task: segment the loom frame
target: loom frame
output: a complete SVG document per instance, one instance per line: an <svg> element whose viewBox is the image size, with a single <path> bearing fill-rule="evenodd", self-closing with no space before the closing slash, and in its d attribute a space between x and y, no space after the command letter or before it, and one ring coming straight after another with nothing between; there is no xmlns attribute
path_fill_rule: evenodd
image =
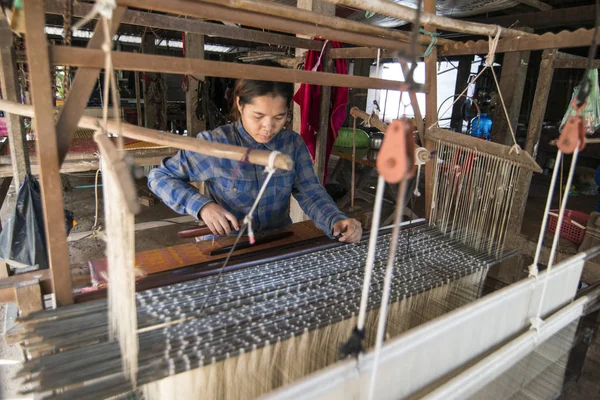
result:
<svg viewBox="0 0 600 400"><path fill-rule="evenodd" d="M556 265L548 274L544 271L537 277L530 277L485 296L474 302L446 314L409 331L385 343L380 356L375 397L379 399L395 399L418 395L422 391L445 387L444 379L466 363L473 362L498 346L513 346L500 351L508 353L506 349L521 349L503 362L505 369L512 365L536 337L527 334L531 318L536 316L545 279L548 275L548 292L542 308L542 316L557 313L542 326L542 338L547 338L554 332L579 316L589 298L582 298L565 310L557 311L570 303L575 295L585 261L600 254L600 246L587 252L578 254ZM344 361L263 397L266 400L285 400L301 397L305 399L327 398L332 399L361 398L369 388L374 355L371 351L354 359ZM498 316L495 312L507 304L511 304L509 315L502 315L504 319L492 338L484 342L473 340L481 326L491 325ZM462 352L447 355L448 348L459 348ZM483 358L473 368L481 368L487 361ZM465 384L462 377L458 386L455 380L451 382L453 388ZM450 347L446 341L449 337L457 340ZM517 342L506 343L517 336ZM464 376L471 376L467 371ZM499 357L493 354L488 357Z"/></svg>

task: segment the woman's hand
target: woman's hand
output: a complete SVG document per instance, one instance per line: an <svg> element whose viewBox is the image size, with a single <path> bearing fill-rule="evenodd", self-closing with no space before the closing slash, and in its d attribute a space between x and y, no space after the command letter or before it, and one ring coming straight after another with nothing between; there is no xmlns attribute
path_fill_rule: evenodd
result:
<svg viewBox="0 0 600 400"><path fill-rule="evenodd" d="M227 211L221 206L213 202L211 202L203 207L200 212L200 217L215 236L216 235L222 236L231 234L231 226L233 226L234 230L239 230L239 225L237 220L234 215Z"/></svg>
<svg viewBox="0 0 600 400"><path fill-rule="evenodd" d="M352 243L356 243L360 241L362 236L362 225L355 219L351 218L349 219L341 220L334 224L333 235L336 237L341 234L343 236L338 240L342 242Z"/></svg>

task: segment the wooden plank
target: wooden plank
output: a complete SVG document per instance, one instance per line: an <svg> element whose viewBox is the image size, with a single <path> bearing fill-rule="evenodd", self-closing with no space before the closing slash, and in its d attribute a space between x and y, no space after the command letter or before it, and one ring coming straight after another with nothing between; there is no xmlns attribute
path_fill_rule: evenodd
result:
<svg viewBox="0 0 600 400"><path fill-rule="evenodd" d="M364 47L346 47L342 48L335 48L330 50L330 57L333 59L372 59L377 57L378 49L374 48ZM380 49L380 59L391 58L396 58L397 56L396 51L387 49Z"/></svg>
<svg viewBox="0 0 600 400"><path fill-rule="evenodd" d="M20 102L21 100L20 91L15 54L13 43L13 34L5 20L0 20L0 35L7 46L0 47L0 86L2 90L2 98L6 100ZM5 119L8 132L10 153L12 154L11 162L13 169L13 177L15 181L15 186L18 188L26 175L29 171L29 156L26 150L26 141L24 125L21 117L14 114L7 114Z"/></svg>
<svg viewBox="0 0 600 400"><path fill-rule="evenodd" d="M121 20L121 24L140 26L166 30L186 32L258 43L266 43L272 45L320 50L320 44L312 40L258 30L235 27L192 19L186 19L174 16L131 10L126 10ZM63 15L65 0L46 0L46 12L52 14ZM79 2L73 5L73 17L83 17L92 9L93 5Z"/></svg>
<svg viewBox="0 0 600 400"><path fill-rule="evenodd" d="M141 103L140 79L139 71L134 71L135 89L136 99L136 103L137 125L139 126L143 126L143 119Z"/></svg>
<svg viewBox="0 0 600 400"><path fill-rule="evenodd" d="M516 25L535 29L566 26L575 26L579 27L595 21L595 5L585 5L587 6L572 7L548 10L549 11L539 11L507 15L492 17L468 19L469 21L493 24L507 27Z"/></svg>
<svg viewBox="0 0 600 400"><path fill-rule="evenodd" d="M21 282L14 286L15 295L20 316L24 317L34 312L43 310L43 305L41 289L39 280L35 279L32 280Z"/></svg>
<svg viewBox="0 0 600 400"><path fill-rule="evenodd" d="M499 90L503 97L510 119L508 122L501 105L497 106L493 121L492 138L493 142L509 145L513 145L513 140L510 134L509 127L509 122L516 134L527 73L528 66L530 55L530 51L514 52L505 54L502 64L502 71L500 79L500 86Z"/></svg>
<svg viewBox="0 0 600 400"><path fill-rule="evenodd" d="M325 85L343 87L401 90L408 90L407 85L402 82L373 78L342 75L331 73L317 72L225 62L131 53L114 51L112 55L114 69L140 71L148 71L178 74L202 74L209 76L224 77L238 79L243 78L250 79L305 83L316 85ZM104 63L104 53L100 50L59 46L53 46L50 50L52 64L85 67L101 67ZM416 92L425 92L427 88L423 85L415 85Z"/></svg>
<svg viewBox="0 0 600 400"><path fill-rule="evenodd" d="M552 33L546 33L542 35L531 37L528 36L502 39L498 43L495 53L500 53L531 50L542 50L554 48L558 49L563 48L588 47L592 40L594 29L581 29L571 32L566 30L556 34ZM456 43L449 45L443 45L438 48L440 56L448 56L474 54L486 54L489 50L489 45L488 40L481 40L477 41L469 41L462 43ZM597 38L600 40L600 31Z"/></svg>
<svg viewBox="0 0 600 400"><path fill-rule="evenodd" d="M552 6L539 0L517 0L519 3L527 5L538 9L543 11L552 10L553 8Z"/></svg>
<svg viewBox="0 0 600 400"><path fill-rule="evenodd" d="M425 132L427 133L429 127L437 123L438 119L437 110L437 67L438 47L436 46L432 51L429 56L425 58L426 78L426 82L429 88L426 98ZM430 162L425 164L425 212L426 218L430 217L433 194L434 177L435 167L434 163ZM424 11L435 14L437 2L436 0L424 0ZM425 140L424 146L432 153L435 149L435 145L433 141L429 140ZM423 28L431 32L437 31L434 26L427 25Z"/></svg>
<svg viewBox="0 0 600 400"><path fill-rule="evenodd" d="M167 2L160 0L118 0L119 5L169 13L177 13L193 17L219 21L225 21L257 28L303 35L308 37L321 38L362 46L397 50L401 48L406 51L410 51L410 45L395 39L380 37L358 33L338 30L333 28L315 25L312 21L303 22L280 18L276 18L265 14L229 8L212 4L200 3L183 0L171 0Z"/></svg>
<svg viewBox="0 0 600 400"><path fill-rule="evenodd" d="M58 149L59 165L63 163L66 155L71 145L73 137L79 120L87 104L90 95L96 83L100 71L103 66L96 68L79 68L76 73L63 107L60 113L58 121L56 125L56 132L58 132ZM100 49L104 39L104 30L102 24L98 23L93 35L86 46L90 49ZM111 36L115 34L118 28L121 19L126 9L122 7L118 7L113 13L111 31Z"/></svg>
<svg viewBox="0 0 600 400"><path fill-rule="evenodd" d="M457 72L457 77L455 87L455 95L462 93L464 89L468 86L471 68L474 56L461 56L459 60ZM462 97L457 100L452 109L451 124L451 130L462 133L463 124L462 111L462 107L466 99L465 97ZM455 101L451 99L447 102Z"/></svg>
<svg viewBox="0 0 600 400"><path fill-rule="evenodd" d="M317 135L315 149L315 170L321 184L323 184L325 179L326 151L330 126L331 96L331 86L321 86L320 100L319 129ZM328 50L326 48L321 60L324 66L324 72L331 72L333 69L333 60L330 59L327 54Z"/></svg>
<svg viewBox="0 0 600 400"><path fill-rule="evenodd" d="M525 150L536 157L536 150L541 134L542 127L547 105L554 71L553 64L557 51L555 50L545 50L542 56L533 103L532 113L529 122L528 132L526 139ZM526 206L532 174L528 171L522 171L519 175L516 186L512 210L509 217L508 230L508 237L516 237L520 233Z"/></svg>
<svg viewBox="0 0 600 400"><path fill-rule="evenodd" d="M202 75L193 74L187 76L188 88L186 94L186 113L187 129L188 135L194 137L199 133L206 129L206 125L205 121L199 119L196 112L198 97L198 87L201 81L205 79ZM185 34L185 43L184 48L186 57L196 59L204 59L204 37L205 36L187 32Z"/></svg>
<svg viewBox="0 0 600 400"><path fill-rule="evenodd" d="M42 270L29 272L22 274L10 276L8 278L0 279L0 304L10 302L14 302L16 298L15 299L14 286L18 283L34 279L44 282L51 281L51 277L50 270Z"/></svg>
<svg viewBox="0 0 600 400"><path fill-rule="evenodd" d="M422 114L418 102L417 97L415 92L409 90L409 96L411 104L414 114L419 136L420 144L424 146L425 140L425 129ZM408 76L410 70L407 62L401 59L400 63L405 77Z"/></svg>
<svg viewBox="0 0 600 400"><path fill-rule="evenodd" d="M588 65L588 61L587 57L583 57L565 53L561 52L557 52L554 59L553 65L554 69L586 69ZM592 60L592 68L600 68L600 60Z"/></svg>
<svg viewBox="0 0 600 400"><path fill-rule="evenodd" d="M9 270L8 266L5 261L1 261L0 259L0 280L4 279L9 277Z"/></svg>
<svg viewBox="0 0 600 400"><path fill-rule="evenodd" d="M153 129L162 129L162 127L158 127L158 114L157 105L148 94L149 85L146 79L152 80L156 78L156 72L163 72L161 71L152 71L144 70L143 75L144 79L142 80L143 84L144 102L144 126ZM156 54L156 49L155 36L153 32L146 32L142 38L142 52L146 55L152 55ZM160 96L166 101L163 95ZM166 121L163 122L166 128ZM115 68L119 70L123 68ZM114 57L113 59L113 65L114 63Z"/></svg>
<svg viewBox="0 0 600 400"><path fill-rule="evenodd" d="M27 45L27 57L29 68L30 89L36 118L33 119L37 139L36 143L37 153L40 160L40 181L49 265L51 270L55 300L58 305L72 304L72 287L64 217L64 210L59 169L59 156L53 112L53 97L50 79L47 42L44 30L45 23L44 4L41 0L24 2L25 22Z"/></svg>

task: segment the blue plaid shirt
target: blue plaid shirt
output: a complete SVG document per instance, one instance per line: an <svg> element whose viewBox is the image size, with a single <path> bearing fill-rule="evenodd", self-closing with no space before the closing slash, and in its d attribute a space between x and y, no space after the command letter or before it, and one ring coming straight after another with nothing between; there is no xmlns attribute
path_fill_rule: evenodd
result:
<svg viewBox="0 0 600 400"><path fill-rule="evenodd" d="M347 218L338 208L319 181L315 173L311 156L301 136L292 131L282 130L267 144L257 143L245 130L239 121L210 131L201 132L197 137L209 141L269 151L276 150L291 157L294 162L294 167L291 171L277 170L272 177L260 201L253 217L253 227L256 232L277 229L292 224L289 216L290 196L293 194L303 211L312 219L316 226L331 237L334 223ZM171 208L181 214L186 213L196 218L203 207L210 202L215 202L223 207L237 218L242 219L250 210L267 175L263 166L208 156L189 151L180 151L175 155L162 161L161 166L151 170L148 176L148 187ZM205 181L211 197L200 195L197 190L186 183L190 181Z"/></svg>

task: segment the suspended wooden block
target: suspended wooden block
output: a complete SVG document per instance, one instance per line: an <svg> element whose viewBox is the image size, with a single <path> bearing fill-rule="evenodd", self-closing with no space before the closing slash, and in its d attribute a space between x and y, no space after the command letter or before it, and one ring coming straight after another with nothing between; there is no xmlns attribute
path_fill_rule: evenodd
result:
<svg viewBox="0 0 600 400"><path fill-rule="evenodd" d="M521 167L536 173L542 173L542 169L528 152L520 149L519 154L514 150L511 152L512 147L488 141L440 128L435 127L430 129L426 133L426 139L439 141L460 146L504 159L516 163Z"/></svg>

